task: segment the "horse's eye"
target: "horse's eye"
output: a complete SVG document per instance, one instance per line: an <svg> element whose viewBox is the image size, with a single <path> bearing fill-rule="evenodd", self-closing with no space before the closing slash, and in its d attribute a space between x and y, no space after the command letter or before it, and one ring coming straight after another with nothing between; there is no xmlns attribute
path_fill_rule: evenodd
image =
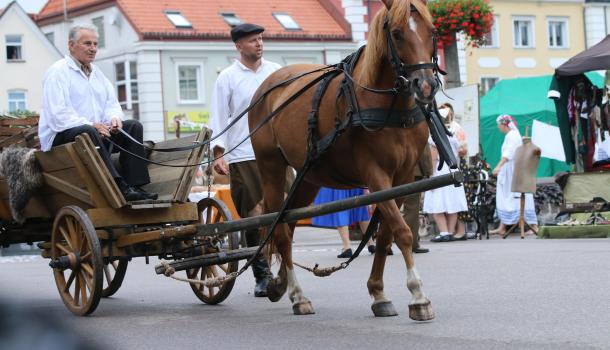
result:
<svg viewBox="0 0 610 350"><path fill-rule="evenodd" d="M402 33L400 31L396 30L394 31L392 31L392 37L396 40L402 40Z"/></svg>

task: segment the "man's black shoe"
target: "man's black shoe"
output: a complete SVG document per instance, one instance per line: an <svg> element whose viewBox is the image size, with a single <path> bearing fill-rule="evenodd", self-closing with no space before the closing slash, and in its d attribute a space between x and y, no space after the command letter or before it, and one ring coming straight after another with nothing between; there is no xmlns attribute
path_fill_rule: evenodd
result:
<svg viewBox="0 0 610 350"><path fill-rule="evenodd" d="M130 202L133 201L145 200L148 199L146 195L140 192L139 192L134 188L130 186L125 189L121 191L126 201Z"/></svg>
<svg viewBox="0 0 610 350"><path fill-rule="evenodd" d="M428 253L429 251L429 249L425 248L413 248L412 251L414 253Z"/></svg>
<svg viewBox="0 0 610 350"><path fill-rule="evenodd" d="M158 198L158 194L156 193L150 193L138 187L134 187L136 191L145 196L146 197L145 199L155 200Z"/></svg>
<svg viewBox="0 0 610 350"><path fill-rule="evenodd" d="M257 279L254 290L254 293L255 297L267 297L267 287L269 283L270 279L270 278L266 277L262 277L264 278Z"/></svg>

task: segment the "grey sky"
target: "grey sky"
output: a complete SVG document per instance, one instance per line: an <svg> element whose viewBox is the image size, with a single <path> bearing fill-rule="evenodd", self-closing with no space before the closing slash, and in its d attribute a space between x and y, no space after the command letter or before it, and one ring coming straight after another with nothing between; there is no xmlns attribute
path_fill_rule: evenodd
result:
<svg viewBox="0 0 610 350"><path fill-rule="evenodd" d="M42 8L47 1L48 0L16 0L19 4L26 12L31 13L38 13ZM4 8L13 0L0 0L0 8Z"/></svg>

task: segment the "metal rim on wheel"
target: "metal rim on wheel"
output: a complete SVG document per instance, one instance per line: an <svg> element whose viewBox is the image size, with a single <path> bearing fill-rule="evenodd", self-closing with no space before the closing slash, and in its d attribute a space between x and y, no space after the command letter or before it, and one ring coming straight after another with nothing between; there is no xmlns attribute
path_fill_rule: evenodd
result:
<svg viewBox="0 0 610 350"><path fill-rule="evenodd" d="M117 260L115 260L103 265L104 278L103 287L101 297L109 297L115 294L119 289L124 279L129 261L127 258L120 258Z"/></svg>
<svg viewBox="0 0 610 350"><path fill-rule="evenodd" d="M200 217L199 222L203 224L208 224L233 220L232 219L230 212L225 204L221 201L214 198L204 198L197 204ZM195 295L203 302L209 304L218 304L227 298L233 287L235 280L232 280L219 287L205 287L201 284L189 283ZM190 279L204 280L210 278L227 275L238 270L238 261L222 264L202 267L186 270L187 276ZM239 235L235 232L219 236L222 250L231 250L239 248Z"/></svg>
<svg viewBox="0 0 610 350"><path fill-rule="evenodd" d="M51 265L58 290L63 302L70 311L76 315L83 316L92 313L96 308L101 297L103 280L101 249L95 229L87 215L83 210L75 206L68 206L61 209L55 218L52 231L51 242Z"/></svg>

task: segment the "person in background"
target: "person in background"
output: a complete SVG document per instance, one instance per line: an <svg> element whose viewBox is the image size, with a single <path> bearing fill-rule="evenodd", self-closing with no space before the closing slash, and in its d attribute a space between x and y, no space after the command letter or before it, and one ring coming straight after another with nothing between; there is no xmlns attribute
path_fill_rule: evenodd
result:
<svg viewBox="0 0 610 350"><path fill-rule="evenodd" d="M282 66L263 58L263 36L264 28L256 24L244 23L232 28L230 32L231 37L239 54L239 58L219 74L212 95L210 114L210 126L216 135L223 130L243 111L247 109L254 94L263 81ZM263 197L261 180L250 139L248 137L249 129L247 114L223 134L211 143L214 157L213 167L220 175L230 175L230 184L231 196L238 213L242 218L261 215L263 211L262 202ZM251 265L256 282L254 292L255 297L267 297L267 286L272 276L268 263L261 254ZM246 240L249 247L258 246L260 239L259 229L245 231ZM228 149L233 151L225 154Z"/></svg>
<svg viewBox="0 0 610 350"><path fill-rule="evenodd" d="M367 230L370 218L368 208L365 206L311 218L314 226L337 228L342 242L342 252L336 257L341 258L350 258L353 253L350 246L349 233L349 226L354 223L357 223L364 234ZM364 194L364 190L360 188L350 189L337 189L322 187L314 200L314 204L320 204L349 198ZM375 247L373 241L369 240L368 245L368 249L371 254L375 252Z"/></svg>
<svg viewBox="0 0 610 350"><path fill-rule="evenodd" d="M467 236L463 234L460 236L454 237L457 221L457 213L463 211L467 211L467 206L465 194L463 185L459 187L451 186L446 186L434 190L426 191L424 199L424 212L432 215L439 229L439 234L430 240L433 242L448 242L456 240L466 240ZM447 164L443 164L438 171L439 157L437 149L430 136L429 141L431 148L432 159L434 164L434 176L450 173ZM455 133L452 129L448 118L444 118L445 125L453 135L448 138L453 152L457 159L459 150L459 142Z"/></svg>
<svg viewBox="0 0 610 350"><path fill-rule="evenodd" d="M412 251L415 253L425 253L429 252L429 249L420 247L419 227L420 225L419 214L421 203L421 193L418 192L406 197L403 206L403 218L411 230L413 237ZM433 167L430 147L426 146L415 167L415 181L430 177L433 173Z"/></svg>
<svg viewBox="0 0 610 350"><path fill-rule="evenodd" d="M134 157L131 153L146 159L144 149L141 144L143 139L143 126L136 120L123 120L123 112L115 95L113 86L97 66L93 65L97 52L98 35L95 27L75 26L69 30L68 43L69 53L62 59L56 62L47 70L43 82L43 101L38 130L42 151L48 151L53 147L75 141L76 137L84 133L88 134L126 201L157 199L157 194L147 192L139 187L149 183L150 179L146 162L140 158ZM120 173L115 167L110 157L108 139L127 151L127 152L114 148L113 152L120 152ZM122 130L140 143L139 145L120 132Z"/></svg>
<svg viewBox="0 0 610 350"><path fill-rule="evenodd" d="M490 234L505 234L508 225L512 225L518 222L520 214L520 194L511 192L512 181L514 170L514 158L516 151L522 144L522 139L513 116L504 114L497 117L497 127L505 135L501 150L501 159L497 166L493 169L493 175L497 176L496 197L496 207L497 215L500 220L500 224L498 228L490 231ZM533 229L537 230L537 218L534 205L533 194L525 194L525 220Z"/></svg>

